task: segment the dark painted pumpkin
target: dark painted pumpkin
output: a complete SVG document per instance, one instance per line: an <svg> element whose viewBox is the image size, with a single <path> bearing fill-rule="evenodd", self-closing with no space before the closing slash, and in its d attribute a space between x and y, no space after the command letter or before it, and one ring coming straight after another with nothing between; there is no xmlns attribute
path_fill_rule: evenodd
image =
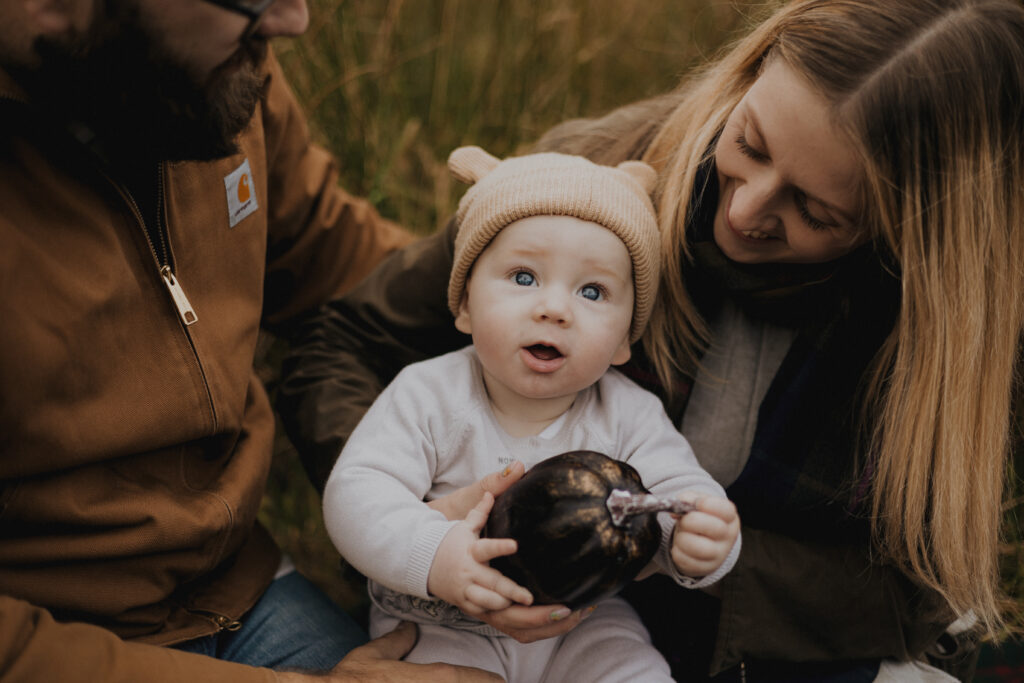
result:
<svg viewBox="0 0 1024 683"><path fill-rule="evenodd" d="M628 518L621 528L613 524L606 502L612 489L623 489L635 493L647 493L636 470L629 465L593 451L573 451L548 458L528 470L523 477L497 498L484 531L485 536L496 538L514 538L518 543L518 550L514 555L497 558L489 564L532 592L535 604L564 604L574 609L591 605L621 589L646 566L659 547L661 532L655 515L639 515Z"/></svg>

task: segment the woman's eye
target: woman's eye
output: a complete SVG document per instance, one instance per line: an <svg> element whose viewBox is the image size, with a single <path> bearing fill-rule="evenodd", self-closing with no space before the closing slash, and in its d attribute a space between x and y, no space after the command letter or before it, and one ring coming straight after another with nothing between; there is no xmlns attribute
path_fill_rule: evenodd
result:
<svg viewBox="0 0 1024 683"><path fill-rule="evenodd" d="M586 285L580 289L581 296L587 299L595 301L601 300L603 296L601 288L596 285Z"/></svg>
<svg viewBox="0 0 1024 683"><path fill-rule="evenodd" d="M807 199L801 195L797 195L796 202L799 214L801 218L812 230L819 231L825 230L832 226L818 219L811 214L807 204Z"/></svg>
<svg viewBox="0 0 1024 683"><path fill-rule="evenodd" d="M526 271L519 271L514 274L514 280L517 285L526 286L531 286L534 284L535 280L534 276L530 273Z"/></svg>
<svg viewBox="0 0 1024 683"><path fill-rule="evenodd" d="M735 140L737 146L741 153L755 161L760 162L768 161L769 157L765 154L751 147L743 133L740 133Z"/></svg>

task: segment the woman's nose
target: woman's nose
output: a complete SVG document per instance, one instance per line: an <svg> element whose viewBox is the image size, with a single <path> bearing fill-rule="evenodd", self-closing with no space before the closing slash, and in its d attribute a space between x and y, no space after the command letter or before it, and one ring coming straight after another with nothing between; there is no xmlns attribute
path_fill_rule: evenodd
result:
<svg viewBox="0 0 1024 683"><path fill-rule="evenodd" d="M733 227L739 230L759 230L768 233L779 224L778 213L782 184L774 172L766 170L753 176L747 178L746 182L738 186L734 192L730 206L728 218Z"/></svg>
<svg viewBox="0 0 1024 683"><path fill-rule="evenodd" d="M260 35L266 38L282 36L292 37L300 35L305 32L309 22L309 14L306 0L276 0L266 10L256 31Z"/></svg>

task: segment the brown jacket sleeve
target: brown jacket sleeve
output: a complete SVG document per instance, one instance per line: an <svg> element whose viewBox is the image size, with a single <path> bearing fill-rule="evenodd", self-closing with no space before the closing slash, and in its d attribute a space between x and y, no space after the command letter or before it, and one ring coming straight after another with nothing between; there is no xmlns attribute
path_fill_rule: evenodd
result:
<svg viewBox="0 0 1024 683"><path fill-rule="evenodd" d="M106 629L81 623L57 623L46 610L7 596L0 596L0 679L6 683L38 682L87 683L135 683L142 681L153 683L270 683L279 679L272 670L230 663L203 656L151 645L127 643Z"/></svg>
<svg viewBox="0 0 1024 683"><path fill-rule="evenodd" d="M380 391L405 365L465 346L471 339L456 330L446 302L447 283L453 257L455 228L452 220L445 229L422 239L389 257L367 278L343 298L314 311L300 323L282 367L282 382L276 403L289 437L296 447L313 482L320 491L344 443Z"/></svg>
<svg viewBox="0 0 1024 683"><path fill-rule="evenodd" d="M277 61L271 56L269 62L270 86L261 112L266 142L269 236L263 320L279 333L283 331L280 324L345 292L361 280L389 253L413 240L414 236L382 217L368 201L349 194L338 185L338 161L324 149L311 143L307 123Z"/></svg>

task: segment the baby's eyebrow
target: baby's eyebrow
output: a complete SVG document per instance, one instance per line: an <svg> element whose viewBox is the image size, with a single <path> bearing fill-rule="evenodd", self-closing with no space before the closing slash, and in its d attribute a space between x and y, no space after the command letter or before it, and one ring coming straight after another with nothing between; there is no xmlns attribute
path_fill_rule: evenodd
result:
<svg viewBox="0 0 1024 683"><path fill-rule="evenodd" d="M620 269L589 260L585 260L580 263L585 266L592 269L596 274L625 282L631 281L632 277L631 273L624 275Z"/></svg>

